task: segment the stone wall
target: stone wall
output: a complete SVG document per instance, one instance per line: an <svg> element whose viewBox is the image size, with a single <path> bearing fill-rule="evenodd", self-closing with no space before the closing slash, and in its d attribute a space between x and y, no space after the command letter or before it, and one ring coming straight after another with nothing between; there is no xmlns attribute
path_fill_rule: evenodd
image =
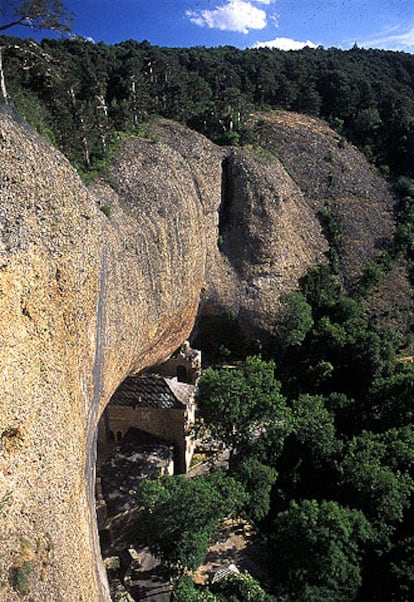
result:
<svg viewBox="0 0 414 602"><path fill-rule="evenodd" d="M125 437L130 427L138 428L165 441L174 445L174 469L176 474L186 472L192 457L193 446L185 435L186 429L189 424L190 417L187 417L187 410L175 409L139 408L141 407L117 406L109 404L106 408L103 417L100 422L101 428L105 428L107 440L118 442Z"/></svg>
<svg viewBox="0 0 414 602"><path fill-rule="evenodd" d="M187 356L183 353L179 352L175 354L164 363L156 367L155 372L160 375L171 378L176 377L180 382L184 382L190 384L195 384L201 373L201 351L192 350L195 355L191 357Z"/></svg>

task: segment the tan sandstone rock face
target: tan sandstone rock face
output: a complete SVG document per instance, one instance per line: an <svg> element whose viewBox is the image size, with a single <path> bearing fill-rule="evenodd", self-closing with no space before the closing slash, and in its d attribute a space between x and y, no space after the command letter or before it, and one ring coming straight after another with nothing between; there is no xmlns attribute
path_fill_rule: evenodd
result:
<svg viewBox="0 0 414 602"><path fill-rule="evenodd" d="M271 332L278 313L278 296L294 288L308 267L323 259L328 246L315 213L323 200L296 176L275 153L217 147L200 135L165 120L155 121L151 128L156 141L131 138L122 145L110 169L111 186L101 181L88 192L64 157L8 115L0 115L0 538L0 600L17 601L27 592L27 600L47 602L92 602L110 599L99 555L94 509L94 439L99 415L118 385L126 376L158 363L174 351L191 332L201 299L204 312L233 307L253 337ZM383 200L376 198L375 236L388 236L392 227L388 211L391 198L383 188ZM280 113L268 128L281 127L289 116ZM367 258L376 255L374 243L363 248ZM364 214L363 229L369 228L368 209ZM380 179L368 175L372 187ZM329 130L319 135L331 139Z"/></svg>
<svg viewBox="0 0 414 602"><path fill-rule="evenodd" d="M2 377L0 427L0 499L4 501L0 518L2 544L0 597L4 600L18 600L26 585L19 585L19 579L25 571L34 600L94 599L98 590L97 577L91 563L91 517L86 495L85 458L88 419L93 397L93 371L97 333L94 322L99 288L99 246L97 236L103 221L92 200L63 157L6 117L2 117L0 127L1 187L1 207L0 346ZM83 582L84 592L79 594L79 575Z"/></svg>
<svg viewBox="0 0 414 602"><path fill-rule="evenodd" d="M238 314L246 331L253 337L264 336L272 331L279 313L278 296L297 287L297 282L310 266L324 259L328 246L315 213L307 204L301 191L276 157L269 154L217 147L202 136L174 123L163 120L154 122L151 130L159 144L132 138L119 154L111 174L123 199L132 195L128 182L133 181L135 197L152 200L174 196L175 185L171 186L171 178L183 173L182 166L190 169L191 177L188 190L195 189L204 216L199 229L199 244L205 239L205 282L202 299L203 312L220 311L230 308ZM139 168L131 179L131 156ZM160 148L156 157L148 151L154 148ZM144 179L137 177L138 173L145 174ZM170 159L177 156L176 164Z"/></svg>
<svg viewBox="0 0 414 602"><path fill-rule="evenodd" d="M106 600L108 595L96 561L99 555L96 539L93 491L94 455L93 441L99 414L113 392L126 375L163 360L189 335L196 315L201 287L204 283L205 243L200 233L203 211L185 166L159 192L167 195L159 205L140 196L132 181L141 176L139 163L125 164L123 208L110 187L97 187L94 196L87 191L65 159L29 132L2 115L0 125L2 245L1 249L0 290L1 415L0 498L3 502L0 517L2 543L0 600L17 601L26 586L19 583L25 570L31 599L57 602ZM112 214L109 220L97 205L112 202ZM148 149L148 157L156 161L157 147ZM173 170L175 158L171 152L168 161Z"/></svg>
<svg viewBox="0 0 414 602"><path fill-rule="evenodd" d="M364 155L321 121L305 115L277 111L270 113L253 116L252 125L257 129L259 139L273 154L277 156L302 192L308 207L315 213L322 211L328 212L334 219L339 235L339 268L344 283L349 286L355 283L361 275L369 260L375 259L389 243L392 237L394 225L393 208L395 202L384 179L375 175Z"/></svg>

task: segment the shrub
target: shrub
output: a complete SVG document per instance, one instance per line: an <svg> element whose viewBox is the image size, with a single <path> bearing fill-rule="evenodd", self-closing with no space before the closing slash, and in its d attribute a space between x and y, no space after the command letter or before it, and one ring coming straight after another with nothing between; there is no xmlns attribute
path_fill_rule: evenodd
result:
<svg viewBox="0 0 414 602"><path fill-rule="evenodd" d="M110 219L112 215L112 206L109 204L107 203L100 207L100 209L108 219Z"/></svg>
<svg viewBox="0 0 414 602"><path fill-rule="evenodd" d="M28 577L32 571L31 565L29 561L24 561L21 567L15 567L14 578L14 586L17 591L22 595L27 595L30 591L30 587Z"/></svg>

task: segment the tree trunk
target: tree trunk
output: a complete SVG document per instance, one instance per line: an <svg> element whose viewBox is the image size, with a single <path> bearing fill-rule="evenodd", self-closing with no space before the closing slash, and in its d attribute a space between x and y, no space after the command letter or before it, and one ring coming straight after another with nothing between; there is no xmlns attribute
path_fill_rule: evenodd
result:
<svg viewBox="0 0 414 602"><path fill-rule="evenodd" d="M8 104L9 100L8 94L7 92L4 74L3 65L3 55L5 48L5 47L0 46L0 90L5 103Z"/></svg>

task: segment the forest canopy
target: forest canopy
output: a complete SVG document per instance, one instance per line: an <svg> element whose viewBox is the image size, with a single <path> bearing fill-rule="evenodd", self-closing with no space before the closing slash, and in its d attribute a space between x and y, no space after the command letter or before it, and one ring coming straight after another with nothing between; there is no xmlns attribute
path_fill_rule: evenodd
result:
<svg viewBox="0 0 414 602"><path fill-rule="evenodd" d="M88 165L101 159L114 132L132 130L154 113L186 124L222 144L250 144L256 142L248 127L248 118L252 109L282 109L306 113L326 120L342 134L359 146L383 171L413 177L414 169L411 159L414 147L414 56L405 53L354 48L348 51L318 47L289 52L266 48L239 50L233 47L205 48L161 48L148 43L129 40L113 46L78 39L44 40L38 46L33 41L3 37L0 42L8 50L4 54L4 73L9 95L14 104L35 127L48 132L58 146L75 163Z"/></svg>

